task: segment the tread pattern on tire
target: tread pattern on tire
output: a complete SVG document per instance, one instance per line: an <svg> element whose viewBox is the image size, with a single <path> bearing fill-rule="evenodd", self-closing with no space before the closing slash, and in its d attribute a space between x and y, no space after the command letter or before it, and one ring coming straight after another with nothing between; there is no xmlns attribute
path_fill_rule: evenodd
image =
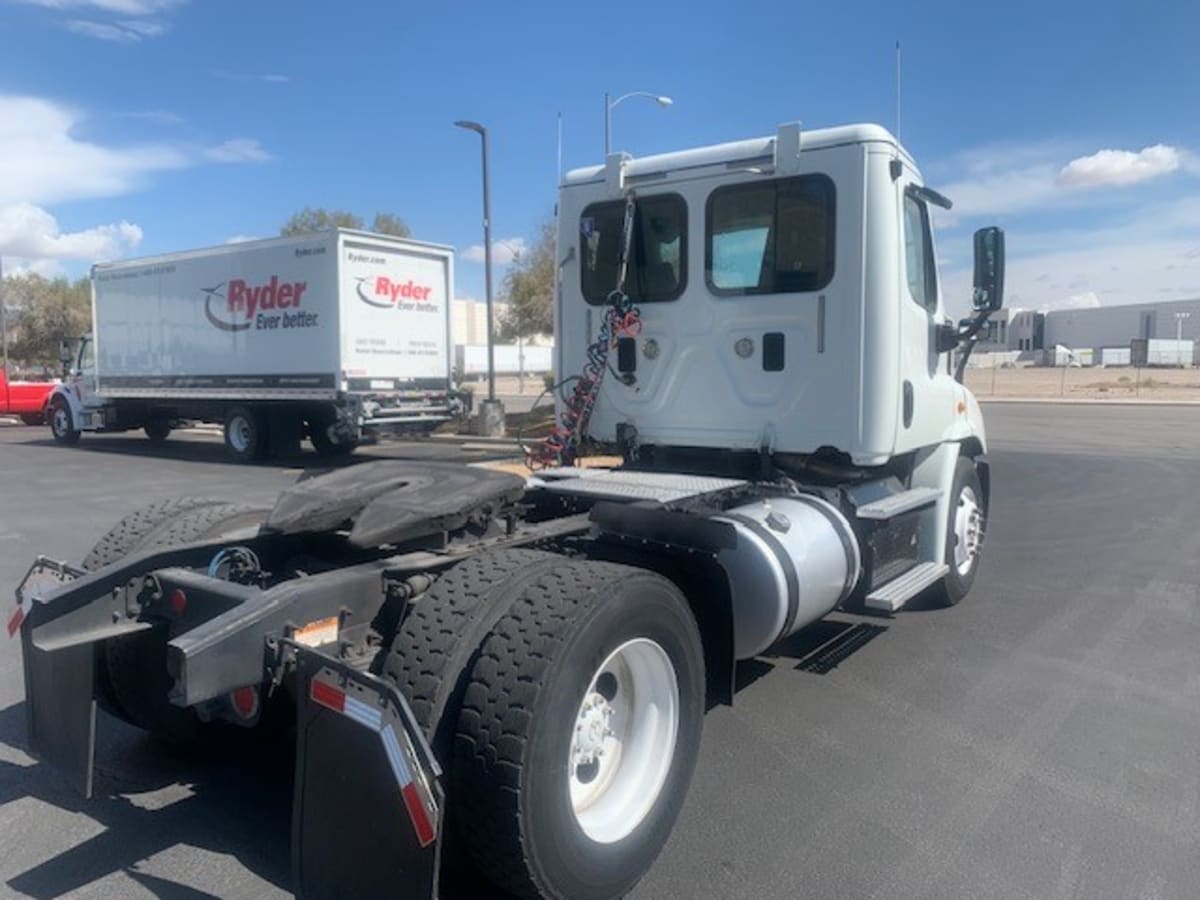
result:
<svg viewBox="0 0 1200 900"><path fill-rule="evenodd" d="M602 602L621 578L644 571L613 563L563 559L560 565L530 581L492 631L480 651L458 717L452 773L452 791L471 800L471 816L459 817L458 828L476 860L497 884L521 898L544 896L532 875L534 868L521 827L520 793L525 749L535 706L549 670L572 633L572 624L588 609Z"/></svg>
<svg viewBox="0 0 1200 900"><path fill-rule="evenodd" d="M146 537L171 517L183 515L201 507L217 505L223 502L212 498L182 497L155 502L143 507L124 517L105 534L99 540L84 558L81 565L85 569L91 571L111 564L133 552Z"/></svg>
<svg viewBox="0 0 1200 900"><path fill-rule="evenodd" d="M408 700L419 725L431 738L440 725L439 697L447 678L459 678L464 672L451 671L466 653L474 654L477 648L463 646L473 621L482 613L487 603L514 578L562 560L562 556L535 550L515 549L469 557L445 574L413 605L392 643L383 665L382 674L394 682ZM477 642L482 643L487 634L479 634Z"/></svg>

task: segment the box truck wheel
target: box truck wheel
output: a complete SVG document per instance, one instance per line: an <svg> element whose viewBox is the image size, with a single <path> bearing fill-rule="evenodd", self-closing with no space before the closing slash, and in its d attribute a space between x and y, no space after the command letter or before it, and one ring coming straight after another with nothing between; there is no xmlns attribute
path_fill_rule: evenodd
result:
<svg viewBox="0 0 1200 900"><path fill-rule="evenodd" d="M612 898L625 895L652 865L672 829L686 794L698 752L704 707L704 659L699 631L685 598L672 583L655 574L613 564L568 560L527 583L481 647L460 709L449 781L450 815L475 861L497 885L522 897Z"/></svg>
<svg viewBox="0 0 1200 900"><path fill-rule="evenodd" d="M941 585L940 598L945 606L954 606L969 592L975 579L986 530L987 510L983 499L984 495L974 461L968 458L960 458L957 463L951 495L945 553L945 561L950 568Z"/></svg>
<svg viewBox="0 0 1200 900"><path fill-rule="evenodd" d="M52 399L50 406L50 425L53 437L56 443L63 445L73 445L79 442L81 434L74 423L71 411L66 401L61 396L57 396Z"/></svg>
<svg viewBox="0 0 1200 900"><path fill-rule="evenodd" d="M314 448L319 455L325 457L338 457L351 455L358 446L358 441L337 440L329 433L335 419L328 415L315 415L306 420L308 436Z"/></svg>
<svg viewBox="0 0 1200 900"><path fill-rule="evenodd" d="M153 419L146 422L144 426L144 432L149 439L154 442L161 442L166 440L172 432L170 421L165 419Z"/></svg>
<svg viewBox="0 0 1200 900"><path fill-rule="evenodd" d="M235 406L228 410L224 426L224 439L227 450L237 461L247 462L263 458L267 449L267 437L264 417L257 411L247 406Z"/></svg>

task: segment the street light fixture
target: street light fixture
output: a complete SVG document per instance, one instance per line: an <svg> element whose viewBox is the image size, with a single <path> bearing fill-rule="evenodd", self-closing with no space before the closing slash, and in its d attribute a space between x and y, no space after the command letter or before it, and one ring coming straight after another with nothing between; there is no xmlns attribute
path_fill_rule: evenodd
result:
<svg viewBox="0 0 1200 900"><path fill-rule="evenodd" d="M664 95L659 95L644 91L634 91L623 95L610 102L608 93L604 93L605 137L605 158L611 153L611 119L612 109L624 101L634 97L644 97L652 100L660 106L665 108L673 104L672 98Z"/></svg>
<svg viewBox="0 0 1200 900"><path fill-rule="evenodd" d="M467 120L458 120L454 124L458 127L475 132L481 137L483 208L486 322L487 334L488 385L488 400L481 405L479 420L481 433L502 435L504 428L503 406L496 399L495 392L493 295L492 280L492 255L491 232L488 141L487 129L479 123Z"/></svg>

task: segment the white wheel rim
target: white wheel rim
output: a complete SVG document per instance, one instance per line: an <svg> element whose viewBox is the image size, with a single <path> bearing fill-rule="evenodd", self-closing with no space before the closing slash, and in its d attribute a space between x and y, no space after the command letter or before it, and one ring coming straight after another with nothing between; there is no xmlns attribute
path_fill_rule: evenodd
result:
<svg viewBox="0 0 1200 900"><path fill-rule="evenodd" d="M613 651L595 673L583 697L574 727L568 759L570 801L577 824L592 841L608 844L621 840L638 826L654 806L669 773L674 754L679 721L679 689L674 668L665 650L652 639L638 638L626 642Z"/></svg>
<svg viewBox="0 0 1200 900"><path fill-rule="evenodd" d="M66 410L60 406L55 409L53 417L54 429L57 434L64 435L69 431L69 422Z"/></svg>
<svg viewBox="0 0 1200 900"><path fill-rule="evenodd" d="M238 452L244 452L248 449L251 439L251 427L249 421L240 415L230 420L229 433L229 440L232 447Z"/></svg>
<svg viewBox="0 0 1200 900"><path fill-rule="evenodd" d="M984 526L982 508L974 491L970 486L964 486L959 495L955 514L954 527L955 533L954 564L960 576L968 575L976 563L983 542Z"/></svg>

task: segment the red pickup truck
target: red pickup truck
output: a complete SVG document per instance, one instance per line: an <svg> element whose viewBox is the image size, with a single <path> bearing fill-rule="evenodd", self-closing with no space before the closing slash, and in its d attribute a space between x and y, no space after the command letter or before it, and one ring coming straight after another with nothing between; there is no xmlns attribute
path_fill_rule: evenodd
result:
<svg viewBox="0 0 1200 900"><path fill-rule="evenodd" d="M17 415L26 425L39 425L44 423L44 408L47 396L54 386L54 382L9 381L5 370L0 366L0 415Z"/></svg>

